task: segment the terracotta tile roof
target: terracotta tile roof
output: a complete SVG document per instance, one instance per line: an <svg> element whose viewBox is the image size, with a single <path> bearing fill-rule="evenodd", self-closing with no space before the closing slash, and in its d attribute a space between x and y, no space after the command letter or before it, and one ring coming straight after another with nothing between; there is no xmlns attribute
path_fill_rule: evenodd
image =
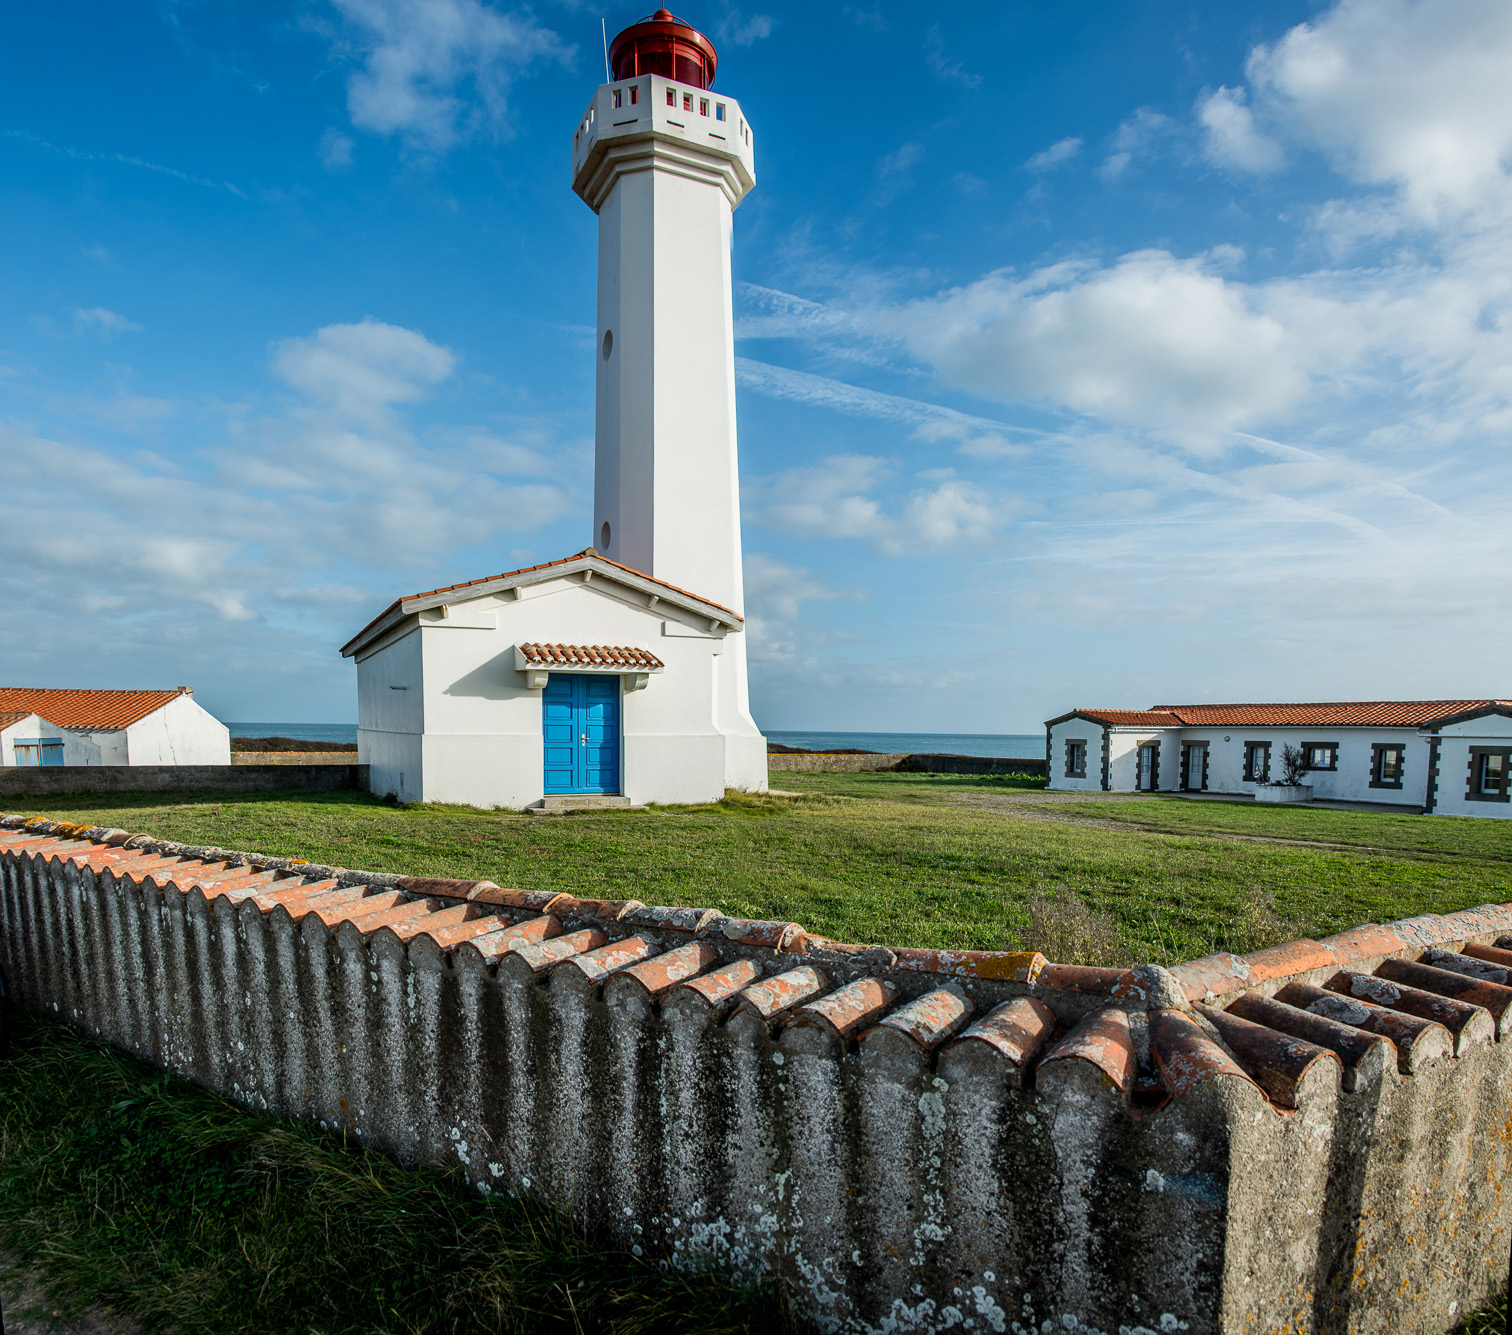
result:
<svg viewBox="0 0 1512 1335"><path fill-rule="evenodd" d="M1114 725L1167 727L1180 726L1181 720L1167 711L1145 710L1078 709L1074 713L1105 723Z"/></svg>
<svg viewBox="0 0 1512 1335"><path fill-rule="evenodd" d="M112 730L127 727L159 709L188 690L184 688L172 690L107 690L0 687L0 710L34 712L60 727L85 730Z"/></svg>
<svg viewBox="0 0 1512 1335"><path fill-rule="evenodd" d="M1439 718L1496 703L1483 700L1462 700L1371 701L1282 704L1239 704L1155 706L1155 710L1169 710L1188 725L1245 726L1418 726Z"/></svg>
<svg viewBox="0 0 1512 1335"><path fill-rule="evenodd" d="M563 558L405 596L395 600L354 635L343 648L343 652L359 642L370 631L390 615L401 610L404 603L545 570L585 558L589 558L705 604L740 621L745 619L730 609L701 596L609 559L592 547Z"/></svg>
<svg viewBox="0 0 1512 1335"><path fill-rule="evenodd" d="M518 646L521 655L531 664L546 666L583 666L605 668L630 668L644 670L662 669L664 665L656 656L645 650L631 647L583 646L529 643Z"/></svg>
<svg viewBox="0 0 1512 1335"><path fill-rule="evenodd" d="M1272 704L1158 705L1142 710L1080 708L1065 717L1082 716L1108 725L1146 727L1213 726L1250 727L1321 727L1336 726L1417 727L1444 718L1507 702L1482 699L1472 700L1376 701Z"/></svg>
<svg viewBox="0 0 1512 1335"><path fill-rule="evenodd" d="M35 711L25 710L19 711L0 711L0 728L8 727L30 716Z"/></svg>

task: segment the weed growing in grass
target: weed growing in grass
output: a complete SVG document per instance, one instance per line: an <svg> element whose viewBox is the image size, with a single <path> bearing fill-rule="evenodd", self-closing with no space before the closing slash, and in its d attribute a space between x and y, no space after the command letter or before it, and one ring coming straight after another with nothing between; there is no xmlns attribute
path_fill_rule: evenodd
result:
<svg viewBox="0 0 1512 1335"><path fill-rule="evenodd" d="M1137 962L1136 953L1130 946L1119 923L1111 917L1090 907L1075 894L1062 889L1053 897L1040 892L1031 893L1026 906L1032 926L1025 941L1025 948L1036 950L1056 963L1117 967Z"/></svg>
<svg viewBox="0 0 1512 1335"><path fill-rule="evenodd" d="M20 1017L14 1027L11 1060L0 1064L0 1252L39 1279L51 1303L67 1312L103 1306L154 1330L225 1335L307 1332L329 1335L563 1331L627 1335L649 1332L776 1332L785 1328L774 1299L733 1291L713 1276L673 1272L591 1240L555 1209L470 1191L459 1179L434 1171L406 1171L375 1152L350 1147L309 1127L255 1114L52 1023Z"/></svg>

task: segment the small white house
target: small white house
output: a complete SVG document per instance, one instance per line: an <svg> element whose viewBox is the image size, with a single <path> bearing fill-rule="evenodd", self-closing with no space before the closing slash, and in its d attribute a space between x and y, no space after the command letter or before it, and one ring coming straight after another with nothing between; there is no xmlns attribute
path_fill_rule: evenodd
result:
<svg viewBox="0 0 1512 1335"><path fill-rule="evenodd" d="M80 737L30 711L21 710L0 713L0 766L19 766L23 767L80 765L98 762L98 749Z"/></svg>
<svg viewBox="0 0 1512 1335"><path fill-rule="evenodd" d="M1512 760L1512 703L1493 700L1439 700L1318 703L1157 706L1143 710L1078 709L1046 722L1048 788L1064 791L1176 791L1248 796L1279 778L1282 747L1299 746L1307 760L1306 780L1315 799L1384 803L1437 814L1510 816L1508 773Z"/></svg>
<svg viewBox="0 0 1512 1335"><path fill-rule="evenodd" d="M125 765L230 765L230 730L194 701L192 690L106 690L0 687L0 717L20 716L20 720L0 729L0 764ZM9 738L13 728L21 744L20 752Z"/></svg>
<svg viewBox="0 0 1512 1335"><path fill-rule="evenodd" d="M729 788L760 791L766 787L765 741L746 709L742 618L721 606L615 563L588 549L572 557L398 600L341 649L358 663L359 761L370 766L371 791L407 801L435 801L520 809L553 795L620 796L627 802L715 802Z"/></svg>

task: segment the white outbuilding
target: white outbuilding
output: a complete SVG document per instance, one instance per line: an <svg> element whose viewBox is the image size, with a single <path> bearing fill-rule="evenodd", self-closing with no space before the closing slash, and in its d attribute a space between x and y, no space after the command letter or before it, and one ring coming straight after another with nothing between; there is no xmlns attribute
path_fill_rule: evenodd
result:
<svg viewBox="0 0 1512 1335"><path fill-rule="evenodd" d="M573 188L599 218L593 545L570 557L399 599L342 648L358 665L359 761L369 766L372 791L401 799L518 808L573 801L609 804L716 801L729 789L766 790L766 747L748 707L736 438L731 249L733 211L754 184L753 133L736 101L711 90L718 58L709 39L663 10L617 35L607 53L614 78L598 88L573 132Z"/></svg>
<svg viewBox="0 0 1512 1335"><path fill-rule="evenodd" d="M12 722L0 726L0 765L230 765L230 737L228 728L194 701L190 687L173 690L131 690L0 687L0 719L12 718Z"/></svg>
<svg viewBox="0 0 1512 1335"><path fill-rule="evenodd" d="M1162 705L1140 710L1076 709L1047 722L1047 787L1061 791L1159 791L1259 796L1280 776L1282 749L1292 745L1302 751L1313 799L1396 805L1408 810L1447 815L1508 816L1512 751L1512 702L1485 699L1284 704Z"/></svg>
<svg viewBox="0 0 1512 1335"><path fill-rule="evenodd" d="M619 797L626 804L717 801L727 788L762 789L766 776L765 742L746 710L742 622L731 610L611 561L589 548L573 557L400 599L342 648L358 667L360 758L369 766L372 791L407 801L453 802L488 807L526 808L548 797Z"/></svg>

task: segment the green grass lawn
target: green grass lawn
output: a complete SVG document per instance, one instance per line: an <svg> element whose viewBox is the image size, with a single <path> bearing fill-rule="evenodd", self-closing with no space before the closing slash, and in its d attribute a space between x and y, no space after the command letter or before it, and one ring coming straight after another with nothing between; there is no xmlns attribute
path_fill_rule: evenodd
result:
<svg viewBox="0 0 1512 1335"><path fill-rule="evenodd" d="M448 806L393 807L352 792L191 798L161 795L8 799L10 808L122 826L168 838L378 870L493 880L522 888L716 908L735 915L796 920L812 931L850 941L960 948L1038 948L1066 962L1146 959L1170 963L1218 949L1249 950L1297 935L1322 935L1357 924L1512 899L1512 829L1501 823L1173 800L1046 802L1039 781L1010 777L780 772L775 781L804 797L733 797L719 805L545 818Z"/></svg>
<svg viewBox="0 0 1512 1335"><path fill-rule="evenodd" d="M355 792L185 799L158 794L5 799L3 807L152 833L161 837L378 870L488 879L529 888L715 907L732 914L796 919L815 931L854 941L989 948L1034 946L1065 962L1178 961L1221 947L1241 950L1372 921L1512 899L1512 825L1494 822L1156 799L1047 799L1042 782L1009 776L776 773L774 781L802 797L732 798L713 806L544 818L447 806L392 807ZM475 1196L439 1173L411 1173L303 1127L257 1116L44 1022L26 1021L15 1062L0 1065L0 1248L54 1287L56 1297L118 1310L157 1330L310 1332L523 1330L743 1332L776 1328L771 1295L735 1295L712 1281L680 1278L583 1237L553 1212ZM1501 1330L1503 1306L1470 1318L1466 1335Z"/></svg>

